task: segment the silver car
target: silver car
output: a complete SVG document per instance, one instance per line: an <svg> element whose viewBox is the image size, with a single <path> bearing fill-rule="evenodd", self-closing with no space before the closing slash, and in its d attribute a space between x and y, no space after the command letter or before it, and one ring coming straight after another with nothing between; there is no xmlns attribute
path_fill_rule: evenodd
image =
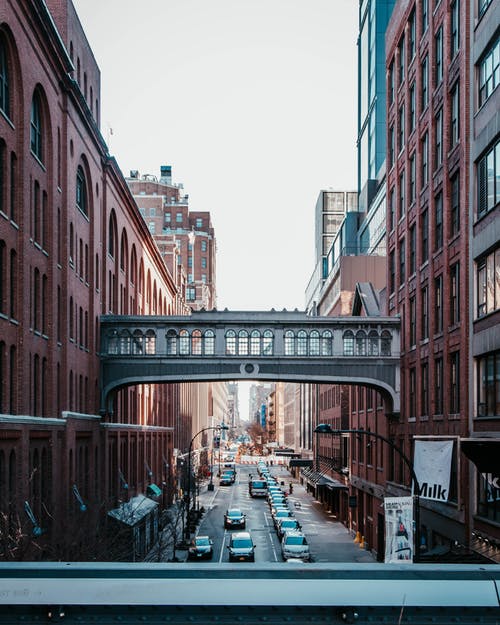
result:
<svg viewBox="0 0 500 625"><path fill-rule="evenodd" d="M284 560L295 559L300 559L304 561L310 561L310 552L306 537L301 531L290 531L285 533L281 542L281 546L282 556Z"/></svg>

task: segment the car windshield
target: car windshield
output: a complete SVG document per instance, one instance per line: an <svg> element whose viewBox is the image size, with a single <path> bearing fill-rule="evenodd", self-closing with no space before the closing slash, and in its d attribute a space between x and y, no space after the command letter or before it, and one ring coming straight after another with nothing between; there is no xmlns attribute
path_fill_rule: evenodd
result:
<svg viewBox="0 0 500 625"><path fill-rule="evenodd" d="M232 509L227 511L227 516L232 517L238 517L242 515L241 511L237 509Z"/></svg>
<svg viewBox="0 0 500 625"><path fill-rule="evenodd" d="M295 526L296 522L294 519L286 519L282 521L281 525L282 529L284 527L290 527Z"/></svg>
<svg viewBox="0 0 500 625"><path fill-rule="evenodd" d="M307 541L305 537L303 536L288 536L285 540L285 544L288 545L307 545Z"/></svg>
<svg viewBox="0 0 500 625"><path fill-rule="evenodd" d="M209 546L210 544L209 538L207 537L198 537L200 538L196 538L195 544L197 545L195 546Z"/></svg>
<svg viewBox="0 0 500 625"><path fill-rule="evenodd" d="M232 547L235 548L247 548L252 546L252 544L251 540L247 539L234 539L232 543Z"/></svg>

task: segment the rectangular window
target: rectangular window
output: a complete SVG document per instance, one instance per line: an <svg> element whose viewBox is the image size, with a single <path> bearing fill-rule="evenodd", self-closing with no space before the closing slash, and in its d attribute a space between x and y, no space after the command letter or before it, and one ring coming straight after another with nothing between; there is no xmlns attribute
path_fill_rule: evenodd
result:
<svg viewBox="0 0 500 625"><path fill-rule="evenodd" d="M399 110L399 130L398 139L398 152L401 152L405 146L405 108L403 104Z"/></svg>
<svg viewBox="0 0 500 625"><path fill-rule="evenodd" d="M416 27L415 12L414 8L411 14L410 13L408 28L409 40L408 45L409 59L409 63L413 60L416 50Z"/></svg>
<svg viewBox="0 0 500 625"><path fill-rule="evenodd" d="M426 286L421 289L421 339L424 340L428 338L429 334L429 312L428 291L428 287Z"/></svg>
<svg viewBox="0 0 500 625"><path fill-rule="evenodd" d="M410 156L409 166L410 170L409 191L409 202L410 206L415 202L416 196L416 156L415 152Z"/></svg>
<svg viewBox="0 0 500 625"><path fill-rule="evenodd" d="M403 171L399 178L399 219L403 218L406 212L405 189L405 172Z"/></svg>
<svg viewBox="0 0 500 625"><path fill-rule="evenodd" d="M389 169L394 165L395 155L395 134L394 125L392 125L389 130Z"/></svg>
<svg viewBox="0 0 500 625"><path fill-rule="evenodd" d="M437 358L434 363L435 367L434 377L435 383L434 410L434 414L439 415L443 415L443 362L442 358Z"/></svg>
<svg viewBox="0 0 500 625"><path fill-rule="evenodd" d="M403 237L400 241L399 250L399 261L400 279L399 283L401 287L406 279L406 261L405 254L406 256L405 245L405 240Z"/></svg>
<svg viewBox="0 0 500 625"><path fill-rule="evenodd" d="M390 105L394 102L394 60L393 58L389 67L388 84L388 99Z"/></svg>
<svg viewBox="0 0 500 625"><path fill-rule="evenodd" d="M443 244L443 202L442 193L440 192L435 198L434 206L435 210L435 217L434 240L434 251L441 249Z"/></svg>
<svg viewBox="0 0 500 625"><path fill-rule="evenodd" d="M455 0L451 6L451 42L450 40L451 47L451 58L453 59L459 50L460 44L460 25L459 18L460 5L459 0Z"/></svg>
<svg viewBox="0 0 500 625"><path fill-rule="evenodd" d="M500 247L476 262L477 288L477 317L480 317L500 309Z"/></svg>
<svg viewBox="0 0 500 625"><path fill-rule="evenodd" d="M202 252L206 252L207 250L207 242L204 240L202 240L201 243L201 250Z"/></svg>
<svg viewBox="0 0 500 625"><path fill-rule="evenodd" d="M150 210L150 217L155 217L156 215L156 211L155 207L151 207Z"/></svg>
<svg viewBox="0 0 500 625"><path fill-rule="evenodd" d="M188 256L188 268L192 268L193 266L193 260L192 256Z"/></svg>
<svg viewBox="0 0 500 625"><path fill-rule="evenodd" d="M206 257L202 257L201 262L201 267L202 269L206 269L207 265L207 259Z"/></svg>
<svg viewBox="0 0 500 625"><path fill-rule="evenodd" d="M177 212L176 215L176 223L182 223L183 221L183 216L182 212Z"/></svg>
<svg viewBox="0 0 500 625"><path fill-rule="evenodd" d="M459 233L460 229L460 176L458 171L452 178L450 182L450 231L452 237Z"/></svg>
<svg viewBox="0 0 500 625"><path fill-rule="evenodd" d="M436 334L442 332L443 326L443 305L442 282L442 276L438 276L434 281L434 333Z"/></svg>
<svg viewBox="0 0 500 625"><path fill-rule="evenodd" d="M450 405L449 412L452 414L460 414L460 384L459 375L460 367L459 369L460 354L458 351L450 354Z"/></svg>
<svg viewBox="0 0 500 625"><path fill-rule="evenodd" d="M477 514L482 517L500 524L500 487L495 486L490 474L484 473L480 473L478 470L477 475L477 485L476 489L477 495L476 500L477 510Z"/></svg>
<svg viewBox="0 0 500 625"><path fill-rule="evenodd" d="M405 66L405 40L403 35L399 43L398 49L399 51L399 83L400 85L404 82Z"/></svg>
<svg viewBox="0 0 500 625"><path fill-rule="evenodd" d="M416 228L414 224L410 229L410 238L409 261L409 274L411 275L415 274L416 270Z"/></svg>
<svg viewBox="0 0 500 625"><path fill-rule="evenodd" d="M478 403L477 408L477 417L489 417L494 416L498 417L500 414L500 351L495 351L482 356L476 359L477 387L478 391L477 396Z"/></svg>
<svg viewBox="0 0 500 625"><path fill-rule="evenodd" d="M415 420L416 416L416 371L414 367L409 370L409 420Z"/></svg>
<svg viewBox="0 0 500 625"><path fill-rule="evenodd" d="M435 86L439 85L443 78L443 27L441 26L438 30L435 36L435 82Z"/></svg>
<svg viewBox="0 0 500 625"><path fill-rule="evenodd" d="M416 122L416 86L414 81L410 87L409 98L409 132L410 134L414 131Z"/></svg>
<svg viewBox="0 0 500 625"><path fill-rule="evenodd" d="M390 251L389 262L389 282L390 294L394 293L395 287L395 255L394 251Z"/></svg>
<svg viewBox="0 0 500 625"><path fill-rule="evenodd" d="M202 218L197 218L195 222L196 228L202 228L203 226L203 222Z"/></svg>
<svg viewBox="0 0 500 625"><path fill-rule="evenodd" d="M426 209L422 212L421 223L421 257L422 264L428 260L429 250L429 244L428 239L429 233L428 210Z"/></svg>
<svg viewBox="0 0 500 625"><path fill-rule="evenodd" d="M434 161L435 169L439 168L442 164L443 156L443 111L444 110L440 109L435 118L435 157Z"/></svg>
<svg viewBox="0 0 500 625"><path fill-rule="evenodd" d="M428 416L429 412L429 398L428 393L429 383L428 364L424 362L421 366L421 381L420 379L421 387L421 416Z"/></svg>
<svg viewBox="0 0 500 625"><path fill-rule="evenodd" d="M394 187L392 187L389 193L389 227L390 231L392 231L394 227L395 223L395 194Z"/></svg>
<svg viewBox="0 0 500 625"><path fill-rule="evenodd" d="M426 132L422 140L422 186L425 186L428 182L428 163L429 147L428 132Z"/></svg>
<svg viewBox="0 0 500 625"><path fill-rule="evenodd" d="M170 223L171 221L171 213L167 212L169 213L165 213L164 217L165 223Z"/></svg>
<svg viewBox="0 0 500 625"><path fill-rule="evenodd" d="M429 0L421 0L422 4L422 14L421 12L422 20L422 35L427 30L428 26L428 8L429 10L428 4Z"/></svg>
<svg viewBox="0 0 500 625"><path fill-rule="evenodd" d="M479 106L482 106L491 95L498 84L500 76L500 35L479 62Z"/></svg>
<svg viewBox="0 0 500 625"><path fill-rule="evenodd" d="M495 146L488 151L479 161L477 165L478 210L478 217L482 216L493 209L500 199L500 141L498 141Z"/></svg>
<svg viewBox="0 0 500 625"><path fill-rule="evenodd" d="M155 234L155 223L154 221L150 221L148 224L148 227L151 234Z"/></svg>
<svg viewBox="0 0 500 625"><path fill-rule="evenodd" d="M428 105L429 89L429 66L428 55L426 55L423 60L421 66L421 104L422 112L426 109Z"/></svg>
<svg viewBox="0 0 500 625"><path fill-rule="evenodd" d="M450 325L456 325L460 320L460 268L459 263L455 263L450 270Z"/></svg>
<svg viewBox="0 0 500 625"><path fill-rule="evenodd" d="M460 113L459 106L460 108L459 95L459 85L458 80L451 92L451 105L450 128L450 147L454 147L458 143L460 134Z"/></svg>
<svg viewBox="0 0 500 625"><path fill-rule="evenodd" d="M411 297L409 301L410 313L410 321L409 334L410 348L415 347L416 343L416 302L415 297Z"/></svg>
<svg viewBox="0 0 500 625"><path fill-rule="evenodd" d="M187 287L186 290L186 297L187 301L194 301L196 298L196 291L195 287Z"/></svg>
<svg viewBox="0 0 500 625"><path fill-rule="evenodd" d="M478 9L479 17L483 17L482 16L486 11L489 5L491 4L492 0L479 0L478 5Z"/></svg>

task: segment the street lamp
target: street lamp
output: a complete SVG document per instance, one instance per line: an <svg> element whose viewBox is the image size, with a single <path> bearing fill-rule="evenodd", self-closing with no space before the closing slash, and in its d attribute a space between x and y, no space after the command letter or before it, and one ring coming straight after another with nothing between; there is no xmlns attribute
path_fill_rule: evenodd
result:
<svg viewBox="0 0 500 625"><path fill-rule="evenodd" d="M189 445L188 452L188 474L187 491L186 504L187 502L186 511L185 536L188 540L190 537L190 520L189 516L190 512L191 496L191 462L192 446L194 441L196 437L206 431L211 430L226 430L230 428L224 424L216 426L212 426L204 428L197 432L192 438Z"/></svg>
<svg viewBox="0 0 500 625"><path fill-rule="evenodd" d="M383 441L387 443L393 450L397 452L408 467L412 479L414 490L415 521L414 554L413 562L419 562L420 538L420 509L419 494L420 490L419 483L412 464L401 448L395 445L393 441L375 432L357 429L334 429L328 424L318 424L314 430L314 434L326 434L333 435L352 434L370 436Z"/></svg>

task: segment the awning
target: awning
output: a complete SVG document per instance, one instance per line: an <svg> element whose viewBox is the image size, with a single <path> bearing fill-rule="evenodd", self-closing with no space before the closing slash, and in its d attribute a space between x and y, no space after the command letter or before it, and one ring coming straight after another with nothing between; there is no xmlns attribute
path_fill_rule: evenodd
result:
<svg viewBox="0 0 500 625"><path fill-rule="evenodd" d="M500 476L500 438L477 438L460 439L461 449L468 459L474 463L478 471L482 473L491 473L496 476Z"/></svg>
<svg viewBox="0 0 500 625"><path fill-rule="evenodd" d="M148 486L146 490L146 495L149 497L160 497L162 493L161 489L155 484L153 483L149 485Z"/></svg>
<svg viewBox="0 0 500 625"><path fill-rule="evenodd" d="M138 495L123 503L119 507L108 512L108 516L109 516L129 526L133 526L140 522L157 508L159 504L143 495Z"/></svg>
<svg viewBox="0 0 500 625"><path fill-rule="evenodd" d="M291 467L312 467L313 460L309 459L298 458L294 458L290 460L289 465Z"/></svg>

